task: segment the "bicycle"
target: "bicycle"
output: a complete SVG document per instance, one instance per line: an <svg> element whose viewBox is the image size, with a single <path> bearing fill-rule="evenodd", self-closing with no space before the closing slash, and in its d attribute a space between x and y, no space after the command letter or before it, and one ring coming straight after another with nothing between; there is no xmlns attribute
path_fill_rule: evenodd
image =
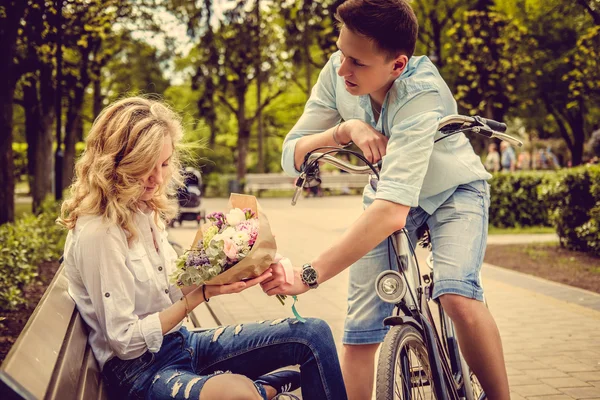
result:
<svg viewBox="0 0 600 400"><path fill-rule="evenodd" d="M398 271L392 269L383 272L375 279L375 290L383 301L394 304L395 314L386 318L383 323L390 328L381 347L377 366L376 395L377 400L428 398L440 400L474 400L486 397L476 377L470 370L461 354L452 322L438 302L440 327L439 331L429 305L431 298L433 282L433 258L427 230L423 232L422 246L430 249L427 261L429 272L422 275L413 245L406 230L402 228L387 239L399 267ZM370 175L369 185L376 191L381 163L372 166L361 153L339 147L319 147L306 155L292 200L294 206L304 186L311 187L320 183L318 176L319 161L326 162L349 173ZM438 130L441 134L434 143L459 133L474 133L507 141L517 146L522 146L522 142L505 133L507 128L505 124L479 117L452 115L444 118L439 122ZM341 160L331 154L345 153L355 156L364 162L366 166L356 166Z"/></svg>

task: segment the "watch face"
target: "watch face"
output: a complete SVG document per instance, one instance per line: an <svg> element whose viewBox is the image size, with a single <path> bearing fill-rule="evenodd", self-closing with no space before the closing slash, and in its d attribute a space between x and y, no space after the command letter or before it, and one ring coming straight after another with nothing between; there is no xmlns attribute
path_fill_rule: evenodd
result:
<svg viewBox="0 0 600 400"><path fill-rule="evenodd" d="M302 272L302 278L306 283L310 285L316 283L317 279L317 272L312 268L305 268Z"/></svg>

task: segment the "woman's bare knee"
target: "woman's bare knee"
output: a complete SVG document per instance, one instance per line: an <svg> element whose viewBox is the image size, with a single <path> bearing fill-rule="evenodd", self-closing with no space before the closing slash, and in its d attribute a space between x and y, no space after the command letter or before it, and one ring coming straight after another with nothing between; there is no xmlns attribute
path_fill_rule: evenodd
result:
<svg viewBox="0 0 600 400"><path fill-rule="evenodd" d="M220 374L207 380L201 391L200 400L262 400L262 396L258 392L253 382L248 378L246 376L234 374Z"/></svg>

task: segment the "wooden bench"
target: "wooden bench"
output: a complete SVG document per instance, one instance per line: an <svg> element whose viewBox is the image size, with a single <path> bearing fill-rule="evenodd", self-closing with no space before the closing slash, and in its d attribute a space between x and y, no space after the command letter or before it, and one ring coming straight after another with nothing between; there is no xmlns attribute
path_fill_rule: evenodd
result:
<svg viewBox="0 0 600 400"><path fill-rule="evenodd" d="M97 362L87 341L88 329L77 310L73 300L67 292L67 280L64 271L62 264L27 323L25 327L0 367L0 400L23 399L84 399L108 399ZM188 330L199 326L199 316L206 327L220 325L218 320L209 320L214 314L203 303L190 314L193 325L187 325Z"/></svg>
<svg viewBox="0 0 600 400"><path fill-rule="evenodd" d="M285 174L247 174L244 189L246 193L260 195L261 190L291 190L295 189L295 177L291 177ZM349 188L347 189L357 188L362 189L368 182L368 176L364 175L355 175L344 173L335 174L327 173L320 174L322 189L340 189Z"/></svg>

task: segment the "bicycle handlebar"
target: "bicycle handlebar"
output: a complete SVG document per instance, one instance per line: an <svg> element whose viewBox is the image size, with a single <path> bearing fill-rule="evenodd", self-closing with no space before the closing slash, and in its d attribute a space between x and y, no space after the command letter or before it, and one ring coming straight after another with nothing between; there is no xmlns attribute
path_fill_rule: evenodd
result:
<svg viewBox="0 0 600 400"><path fill-rule="evenodd" d="M519 140L505 133L507 126L503 123L483 118L478 116L472 117L461 115L450 115L441 119L438 125L438 130L443 136L436 140L436 142L457 133L468 133L473 132L491 138L495 138L506 141L512 144L520 147L523 143ZM303 165L303 171L296 183L297 187L292 199L292 205L295 205L301 190L304 186L307 176L305 167L313 164L315 160L322 160L329 163L342 170L352 174L360 174L367 175L374 173L378 176L376 171L381 169L381 159L375 166L369 165L357 166L341 160L327 153L332 153L343 152L343 149L336 149L323 153L310 153Z"/></svg>
<svg viewBox="0 0 600 400"><path fill-rule="evenodd" d="M453 124L460 124L463 126L446 134L451 134L456 131L468 128L476 133L482 134L487 137L500 139L511 143L518 146L523 146L521 141L505 133L507 128L506 124L491 120L478 117L471 117L460 115L451 115L441 119L438 126L438 130L442 130L443 128ZM369 166L357 166L344 161L332 155L320 153L312 153L309 157L306 163L310 163L318 158L340 169L352 174L363 174L367 175L373 172ZM488 128L490 129L481 129L483 124ZM380 170L381 161L376 165Z"/></svg>

